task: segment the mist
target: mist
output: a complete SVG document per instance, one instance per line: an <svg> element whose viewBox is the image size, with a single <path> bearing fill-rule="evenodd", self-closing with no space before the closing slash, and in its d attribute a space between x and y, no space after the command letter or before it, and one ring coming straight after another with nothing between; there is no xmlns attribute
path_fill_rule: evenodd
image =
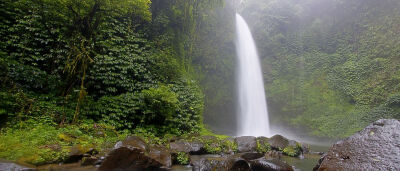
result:
<svg viewBox="0 0 400 171"><path fill-rule="evenodd" d="M236 120L237 116L237 95L234 75L237 71L237 63L235 51L228 46L233 46L235 36L233 28L233 16L236 11L242 15L248 23L255 38L257 48L261 59L270 116L270 122L273 133L281 134L291 138L310 143L318 143L327 145L340 138L346 137L363 128L369 123L382 118L399 118L399 107L395 105L387 105L391 99L398 96L399 88L399 63L397 55L399 44L399 34L398 27L400 12L400 2L394 0L374 1L308 0L247 0L245 1L226 1L224 8L220 9L221 16L216 29L205 35L211 41L218 41L220 46L216 46L218 53L224 54L224 60L217 59L219 67L227 67L223 73L218 71L210 72L209 76L213 77L217 75L219 82L225 86L217 86L211 91L206 89L206 100L205 123L218 133L233 135L237 130ZM223 38L217 40L213 37L213 32ZM203 83L207 84L213 81L206 78ZM225 65L228 60L229 66Z"/></svg>

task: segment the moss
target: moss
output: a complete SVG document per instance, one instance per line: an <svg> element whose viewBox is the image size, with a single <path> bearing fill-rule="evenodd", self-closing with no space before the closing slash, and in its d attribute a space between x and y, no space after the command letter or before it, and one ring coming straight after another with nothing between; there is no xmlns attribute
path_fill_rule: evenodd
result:
<svg viewBox="0 0 400 171"><path fill-rule="evenodd" d="M260 153L265 153L271 150L271 147L269 143L267 142L262 142L259 140L257 140L257 147L256 151Z"/></svg>
<svg viewBox="0 0 400 171"><path fill-rule="evenodd" d="M107 135L98 137L95 130L87 132L83 127L88 127L89 123L83 123L79 126L67 126L62 128L58 128L54 126L41 124L32 125L28 127L19 129L15 128L5 128L0 133L0 158L36 165L40 165L61 162L65 160L70 152L71 147L74 146L80 151L86 151L90 148L93 148L100 152L104 149L113 146L115 142L126 138L127 134L122 132L116 134L114 133L110 134L106 133L114 131L102 131ZM98 124L96 129L100 129ZM91 127L95 128L93 123Z"/></svg>
<svg viewBox="0 0 400 171"><path fill-rule="evenodd" d="M223 152L226 153L235 152L235 154L238 150L238 146L237 143L228 139L225 139L221 141L221 147Z"/></svg>
<svg viewBox="0 0 400 171"><path fill-rule="evenodd" d="M187 153L183 152L178 152L177 155L177 163L181 165L185 165L189 164L189 155Z"/></svg>
<svg viewBox="0 0 400 171"><path fill-rule="evenodd" d="M283 149L283 154L293 157L296 157L300 155L301 153L301 144L297 143L296 146L288 146Z"/></svg>
<svg viewBox="0 0 400 171"><path fill-rule="evenodd" d="M207 153L210 154L217 154L222 153L223 150L222 149L219 143L217 142L206 141L204 144L204 148Z"/></svg>
<svg viewBox="0 0 400 171"><path fill-rule="evenodd" d="M199 132L201 136L212 136L217 138L221 140L224 139L229 138L229 136L225 135L216 134L209 130L210 129L205 128L205 126L203 125L201 125L200 132Z"/></svg>

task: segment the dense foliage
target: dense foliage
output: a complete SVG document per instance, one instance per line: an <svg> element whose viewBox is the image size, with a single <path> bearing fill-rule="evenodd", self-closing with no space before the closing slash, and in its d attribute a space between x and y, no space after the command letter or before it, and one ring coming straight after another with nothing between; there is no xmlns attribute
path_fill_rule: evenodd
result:
<svg viewBox="0 0 400 171"><path fill-rule="evenodd" d="M321 136L340 137L348 136L361 129L369 123L381 118L395 118L400 119L400 107L398 100L400 89L400 59L399 55L400 49L399 29L400 19L399 1L392 0L374 1L309 0L303 1L288 0L280 1L273 0L265 1L250 0L243 11L253 30L263 62L264 75L266 82L266 92L273 112L274 122L285 122L294 125L309 127L313 134Z"/></svg>
<svg viewBox="0 0 400 171"><path fill-rule="evenodd" d="M0 55L1 78L0 101L1 128L17 124L24 125L28 120L60 126L80 123L87 120L112 126L119 130L145 128L158 135L169 133L178 135L198 131L202 128L203 94L192 66L193 46L195 42L196 21L202 18L200 11L204 12L222 4L219 0L203 2L196 1L130 0L117 1L113 0L89 0L85 1L67 0L48 1L20 0L16 1L6 0L0 2L1 12L0 34L1 38Z"/></svg>
<svg viewBox="0 0 400 171"><path fill-rule="evenodd" d="M249 23L257 43L262 62L272 124L306 127L310 133L318 136L339 137L348 136L371 122L381 118L400 118L400 2L396 0L355 0L351 1L333 0L163 0L1 0L0 8L0 157L37 164L52 163L64 160L69 148L75 145L100 150L131 133L143 135L154 143L163 144L163 138L190 134L207 135L211 134L203 124L203 120L214 128L225 133L234 134L236 105L235 80L236 53L234 43L234 12L239 11ZM236 144L219 138L202 140L208 152L237 151ZM286 155L298 156L298 147L282 149ZM183 153L178 156L180 164L187 163L188 155ZM270 150L270 146L258 144L257 151L266 152Z"/></svg>

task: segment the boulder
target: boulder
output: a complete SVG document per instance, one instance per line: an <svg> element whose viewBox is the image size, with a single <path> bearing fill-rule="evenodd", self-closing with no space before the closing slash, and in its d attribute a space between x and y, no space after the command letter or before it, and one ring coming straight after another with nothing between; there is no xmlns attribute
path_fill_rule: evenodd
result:
<svg viewBox="0 0 400 171"><path fill-rule="evenodd" d="M271 147L268 141L269 139L266 137L257 137L257 152L260 152L265 153L269 151L271 151Z"/></svg>
<svg viewBox="0 0 400 171"><path fill-rule="evenodd" d="M322 162L324 159L326 155L326 154L322 156L321 157L318 161L317 165L313 168L313 171L318 171L318 170L320 167L322 163Z"/></svg>
<svg viewBox="0 0 400 171"><path fill-rule="evenodd" d="M228 156L214 155L192 155L190 158L191 162L190 162L193 167L193 171L211 171L215 170L238 171L261 171L265 170L276 171L291 171L293 170L291 166L283 162L278 159L266 159L262 153L240 153Z"/></svg>
<svg viewBox="0 0 400 171"><path fill-rule="evenodd" d="M252 171L266 171L264 170L271 171L293 171L293 168L289 165L277 159L271 159L262 158L254 160L253 160L249 162Z"/></svg>
<svg viewBox="0 0 400 171"><path fill-rule="evenodd" d="M162 164L162 166L166 168L170 168L172 166L172 162L171 155L165 148L159 147L152 147L149 152L149 157L157 161Z"/></svg>
<svg viewBox="0 0 400 171"><path fill-rule="evenodd" d="M280 159L282 156L282 152L278 151L267 151L269 152L265 153L265 157L268 159Z"/></svg>
<svg viewBox="0 0 400 171"><path fill-rule="evenodd" d="M269 146L269 141L268 143L269 138L265 137L260 136L262 137L257 137L257 141L261 144L268 144Z"/></svg>
<svg viewBox="0 0 400 171"><path fill-rule="evenodd" d="M95 164L99 159L97 157L91 156L89 157L83 157L81 161L81 166L86 166L95 165Z"/></svg>
<svg viewBox="0 0 400 171"><path fill-rule="evenodd" d="M190 163L193 167L192 170L195 171L202 171L221 170L227 170L227 166L226 158L219 155L194 155L190 156Z"/></svg>
<svg viewBox="0 0 400 171"><path fill-rule="evenodd" d="M250 167L247 161L242 158L240 158L240 155L229 156L211 155L195 155L191 156L191 164L193 167L193 171L212 171L216 170L237 171L250 171Z"/></svg>
<svg viewBox="0 0 400 171"><path fill-rule="evenodd" d="M132 136L134 137L129 137L125 140L116 144L114 149L110 152L108 154L104 160L99 168L100 171L109 171L116 170L120 171L139 170L162 170L167 169L171 167L171 157L170 153L166 149L159 147L149 147L145 141L139 137Z"/></svg>
<svg viewBox="0 0 400 171"><path fill-rule="evenodd" d="M269 143L272 149L281 151L282 150L289 145L289 140L286 138L280 135L274 135L274 136L269 139L268 138L268 143Z"/></svg>
<svg viewBox="0 0 400 171"><path fill-rule="evenodd" d="M71 147L69 151L70 151L65 161L63 162L68 163L73 163L77 162L83 158L85 154L88 154L93 149L89 149L84 147L80 145L75 145Z"/></svg>
<svg viewBox="0 0 400 171"><path fill-rule="evenodd" d="M173 152L183 152L193 154L202 154L204 151L204 147L203 143L197 142L198 141L191 142L183 140L177 140L179 141L171 142L170 145L170 150Z"/></svg>
<svg viewBox="0 0 400 171"><path fill-rule="evenodd" d="M227 138L226 138L222 140L221 139L221 144L223 153L227 154L231 154L231 155L238 151L236 141L235 143L235 138L229 137Z"/></svg>
<svg viewBox="0 0 400 171"><path fill-rule="evenodd" d="M121 147L111 151L104 160L99 168L100 171L104 171L121 170L121 171L136 170L154 168L158 168L162 167L162 164L146 155L144 151L138 148L134 147Z"/></svg>
<svg viewBox="0 0 400 171"><path fill-rule="evenodd" d="M223 152L223 149L221 147L220 141L217 137L213 136L201 136L199 140L201 140L204 144L204 149L205 153L210 154L218 154Z"/></svg>
<svg viewBox="0 0 400 171"><path fill-rule="evenodd" d="M261 158L265 156L263 153L244 153L240 154L237 154L241 157L239 158L242 158L248 161L257 159Z"/></svg>
<svg viewBox="0 0 400 171"><path fill-rule="evenodd" d="M148 150L148 146L146 142L141 138L137 136L130 136L128 137L118 145L123 146L130 146L138 148L144 150L142 151L146 151ZM117 148L118 144L117 146L118 142L116 145Z"/></svg>
<svg viewBox="0 0 400 171"><path fill-rule="evenodd" d="M371 124L361 131L355 134L350 137L338 142L332 146L324 158L318 170L400 170L400 121L392 119L389 120L385 119L381 119Z"/></svg>
<svg viewBox="0 0 400 171"><path fill-rule="evenodd" d="M310 148L308 144L306 144L302 143L301 146L302 151L305 155L306 154L310 153Z"/></svg>
<svg viewBox="0 0 400 171"><path fill-rule="evenodd" d="M239 153L248 152L252 152L256 151L257 147L257 144L256 137L248 136L241 136L243 137L239 137L235 138L235 142L237 143L238 147L238 151Z"/></svg>
<svg viewBox="0 0 400 171"><path fill-rule="evenodd" d="M2 160L0 158L0 170L3 171L36 171L37 169L33 166L18 164L15 163L10 161Z"/></svg>

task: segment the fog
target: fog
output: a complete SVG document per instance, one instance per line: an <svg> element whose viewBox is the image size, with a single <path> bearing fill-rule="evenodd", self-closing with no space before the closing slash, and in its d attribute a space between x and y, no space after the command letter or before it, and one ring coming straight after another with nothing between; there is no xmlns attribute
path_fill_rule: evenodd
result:
<svg viewBox="0 0 400 171"><path fill-rule="evenodd" d="M236 78L238 62L234 48L234 12L239 12L248 23L255 38L256 44L261 60L271 125L273 133L278 133L300 141L312 143L329 144L334 140L348 136L361 129L369 123L380 118L399 118L397 108L390 109L386 112L376 113L392 95L400 90L395 86L399 81L389 82L390 78L395 78L399 63L396 59L396 47L399 43L398 23L400 2L393 0L376 1L366 0L345 1L341 0L239 0L235 1L226 1L224 8L216 9L220 15L213 30L204 35L209 42L216 42L215 53L224 54L216 56L215 64L225 69L216 70L207 74L213 79L205 78L202 83L215 86L210 89L205 89L206 97L206 106L204 118L205 123L218 133L234 135L237 130L236 120L238 111ZM378 82L387 88L381 90L373 86L374 82ZM387 78L381 78L378 73L387 73ZM394 65L389 66L390 60ZM380 94L378 90L386 92Z"/></svg>

